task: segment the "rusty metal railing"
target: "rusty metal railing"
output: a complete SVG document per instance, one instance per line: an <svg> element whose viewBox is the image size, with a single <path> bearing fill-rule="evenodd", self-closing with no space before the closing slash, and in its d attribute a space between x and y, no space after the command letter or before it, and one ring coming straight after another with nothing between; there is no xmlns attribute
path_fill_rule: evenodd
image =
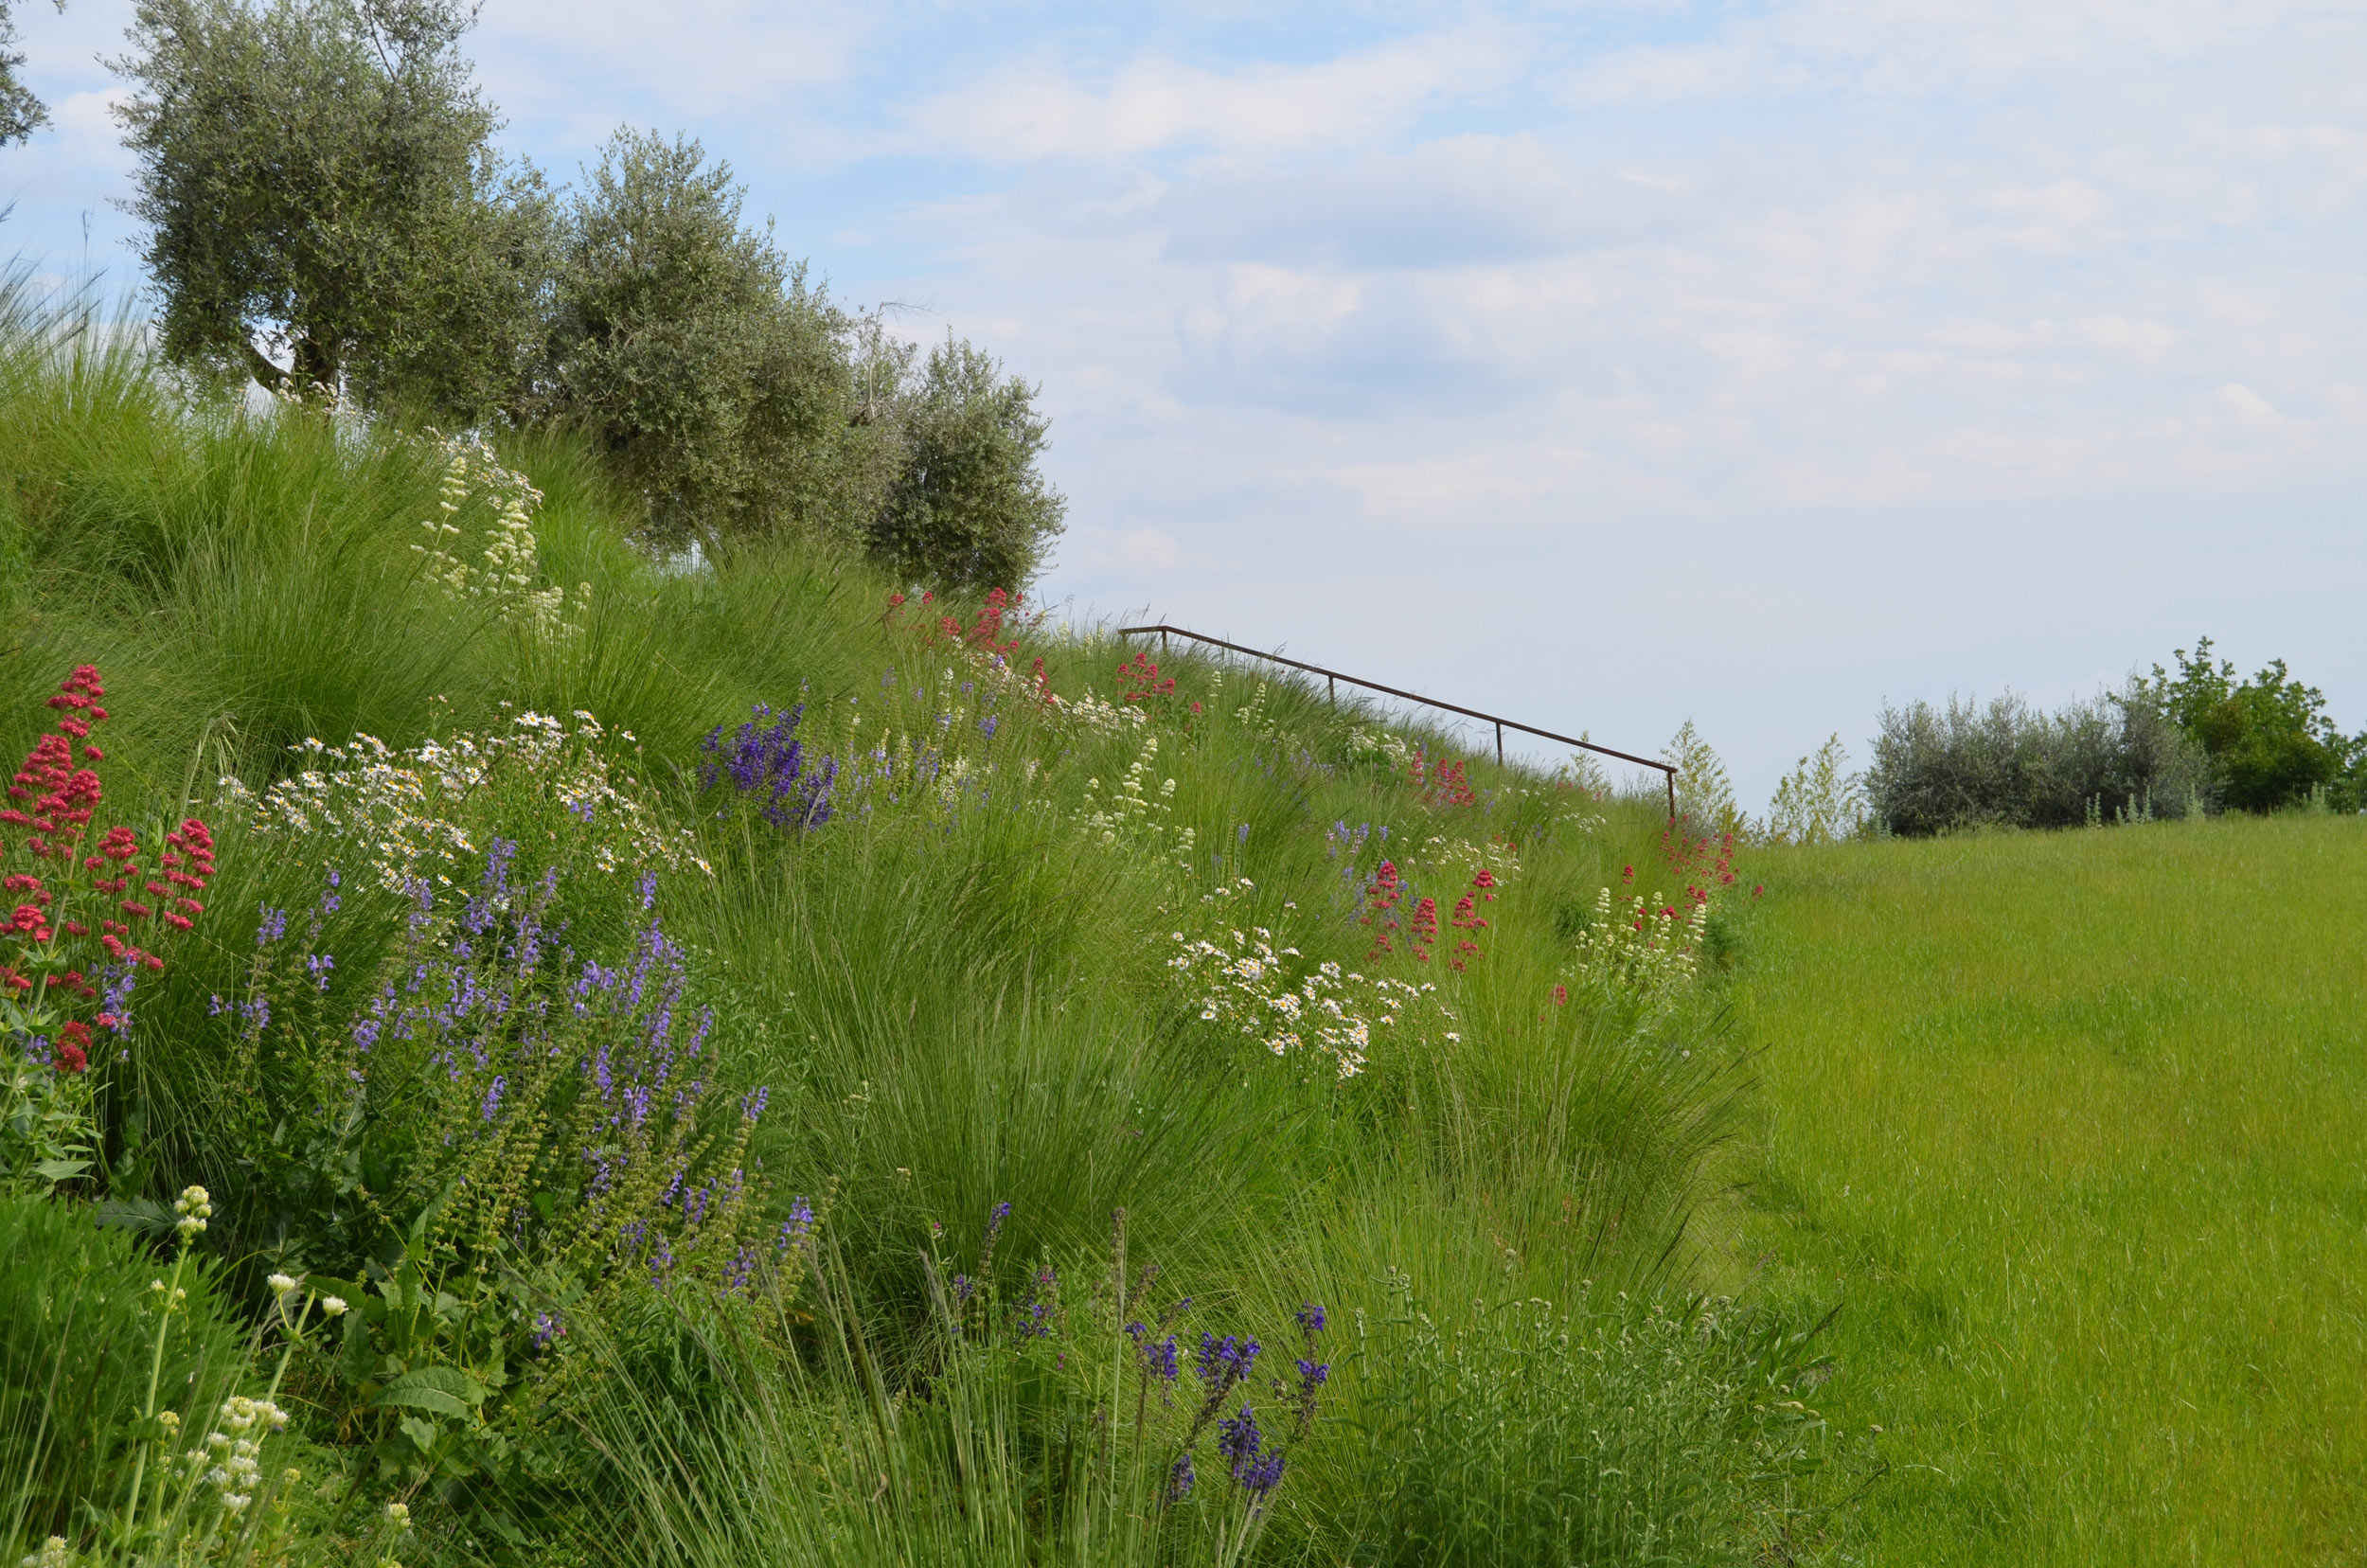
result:
<svg viewBox="0 0 2367 1568"><path fill-rule="evenodd" d="M1120 637L1155 633L1160 635L1163 656L1169 650L1168 637L1179 636L1242 655L1326 678L1331 700L1336 706L1338 684L1343 683L1494 724L1498 763L1503 765L1504 733L1508 729L1556 741L1626 762L1661 771L1664 775L1671 822L1676 818L1675 768L1669 764L1541 729L1495 715L1444 702L1160 622L1160 624L1116 629Z"/></svg>

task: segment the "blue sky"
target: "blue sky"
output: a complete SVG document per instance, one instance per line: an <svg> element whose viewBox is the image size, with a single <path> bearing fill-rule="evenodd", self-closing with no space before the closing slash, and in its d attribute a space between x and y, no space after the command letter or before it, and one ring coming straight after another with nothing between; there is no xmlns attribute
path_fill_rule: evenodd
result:
<svg viewBox="0 0 2367 1568"><path fill-rule="evenodd" d="M2367 726L2367 532L2359 511L2367 472L2367 1L1804 0L1760 5L962 7L489 0L469 46L514 148L566 179L618 122L692 131L735 165L758 212L853 305L894 301L914 336L959 331L1043 385L1071 527L1043 589L1087 611L1136 611L1643 751L1694 717L1758 805L1789 760L1838 730L1861 761L1879 702L2017 687L2048 702L2087 694L2206 633L2247 668L2279 655L2323 687L2347 728ZM98 56L120 46L125 0L19 7L29 75L60 126L0 156L1 247L71 272L84 254L129 280L124 176Z"/></svg>

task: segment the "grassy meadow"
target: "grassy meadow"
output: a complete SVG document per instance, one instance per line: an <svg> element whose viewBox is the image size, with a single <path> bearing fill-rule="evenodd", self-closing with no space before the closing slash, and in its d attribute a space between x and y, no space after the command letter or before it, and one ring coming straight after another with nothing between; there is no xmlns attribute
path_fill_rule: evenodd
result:
<svg viewBox="0 0 2367 1568"><path fill-rule="evenodd" d="M2367 821L2298 814L2111 830L2008 834L1761 851L1753 865L1767 882L1733 994L1762 1088L1768 1161L1744 1227L1761 1289L1845 1304L1825 1340L1837 1370L1815 1398L1844 1426L1880 1425L1888 1471L1866 1496L1867 1560L1894 1564L2355 1564L2367 1561Z"/></svg>

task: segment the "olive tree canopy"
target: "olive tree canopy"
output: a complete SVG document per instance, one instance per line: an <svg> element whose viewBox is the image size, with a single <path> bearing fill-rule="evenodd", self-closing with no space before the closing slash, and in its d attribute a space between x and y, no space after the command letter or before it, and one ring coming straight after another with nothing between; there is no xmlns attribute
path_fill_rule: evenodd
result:
<svg viewBox="0 0 2367 1568"><path fill-rule="evenodd" d="M525 389L547 263L548 198L531 168L507 166L489 145L498 120L474 87L457 44L475 12L449 0L141 0L130 35L134 51L113 63L136 88L119 113L139 165L133 212L151 226L145 258L160 302L163 347L172 359L252 377L272 389L332 391L468 421L518 404Z"/></svg>
<svg viewBox="0 0 2367 1568"><path fill-rule="evenodd" d="M15 39L10 0L0 0L0 146L26 140L33 131L47 123L46 109L23 82L18 73L25 62L23 54L9 49ZM60 10L63 9L62 0L58 0Z"/></svg>

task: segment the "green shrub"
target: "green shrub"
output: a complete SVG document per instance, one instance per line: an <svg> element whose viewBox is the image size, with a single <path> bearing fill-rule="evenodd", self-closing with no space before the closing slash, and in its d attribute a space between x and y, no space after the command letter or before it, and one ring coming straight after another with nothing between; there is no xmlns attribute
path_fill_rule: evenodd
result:
<svg viewBox="0 0 2367 1568"><path fill-rule="evenodd" d="M2228 807L2263 811L2317 799L2345 810L2367 809L2367 731L2355 738L2342 736L2326 714L2323 692L2290 676L2283 660L2274 660L2250 679L2238 683L2232 661L2212 662L2210 638L2199 638L2193 655L2176 650L2177 676L2155 665L2150 680L2138 683L2150 699L2169 714L2208 757L2216 794Z"/></svg>
<svg viewBox="0 0 2367 1568"><path fill-rule="evenodd" d="M1916 835L1978 827L2055 828L2105 820L2182 816L2209 804L2210 775L2203 754L2145 683L2133 680L2121 695L2070 704L2050 716L2010 691L1981 704L1951 697L1943 708L1919 701L1903 708L1884 707L1866 784L1876 815L1895 834Z"/></svg>

